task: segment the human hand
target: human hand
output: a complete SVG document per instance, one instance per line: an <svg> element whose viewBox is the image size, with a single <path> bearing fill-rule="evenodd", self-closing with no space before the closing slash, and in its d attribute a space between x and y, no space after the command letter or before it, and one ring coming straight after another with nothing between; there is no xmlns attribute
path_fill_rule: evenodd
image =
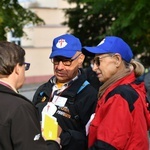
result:
<svg viewBox="0 0 150 150"><path fill-rule="evenodd" d="M58 124L58 137L59 137L62 131L62 129Z"/></svg>

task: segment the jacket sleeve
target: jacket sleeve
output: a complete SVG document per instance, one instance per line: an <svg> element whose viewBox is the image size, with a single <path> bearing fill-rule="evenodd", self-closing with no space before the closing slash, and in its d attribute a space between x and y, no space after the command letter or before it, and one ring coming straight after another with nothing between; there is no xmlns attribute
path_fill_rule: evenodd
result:
<svg viewBox="0 0 150 150"><path fill-rule="evenodd" d="M48 150L48 147L46 143L42 137L41 135L41 131L40 124L38 120L38 116L36 110L33 105L29 103L25 103L25 104L20 105L16 112L15 111L14 116L12 120L11 121L11 133L12 143L14 146L14 150L32 150L34 149L39 150ZM58 149L55 150L59 150L59 147Z"/></svg>
<svg viewBox="0 0 150 150"><path fill-rule="evenodd" d="M60 146L56 141L48 140L50 141L46 141L48 148L48 150L60 150Z"/></svg>
<svg viewBox="0 0 150 150"><path fill-rule="evenodd" d="M80 150L78 149L82 150L86 148L87 148L87 137L81 132L74 130L66 130L68 131L63 131L60 136L61 140L61 145L67 150Z"/></svg>

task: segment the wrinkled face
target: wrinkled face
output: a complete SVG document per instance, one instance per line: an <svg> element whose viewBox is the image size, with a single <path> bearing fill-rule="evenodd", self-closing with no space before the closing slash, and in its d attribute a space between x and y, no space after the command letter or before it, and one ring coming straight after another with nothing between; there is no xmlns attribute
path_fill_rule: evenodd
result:
<svg viewBox="0 0 150 150"><path fill-rule="evenodd" d="M78 52L70 59L71 58L61 57L54 57L52 60L52 61L54 65L54 73L56 77L58 82L63 83L67 82L71 80L78 74L78 70L82 65L84 59L84 55L80 52Z"/></svg>
<svg viewBox="0 0 150 150"><path fill-rule="evenodd" d="M93 66L93 71L95 71L98 77L99 81L103 82L103 83L105 82L109 79L115 74L119 71L120 67L120 65L122 61L120 54L116 54L118 53L114 54L104 54L96 55L94 59Z"/></svg>

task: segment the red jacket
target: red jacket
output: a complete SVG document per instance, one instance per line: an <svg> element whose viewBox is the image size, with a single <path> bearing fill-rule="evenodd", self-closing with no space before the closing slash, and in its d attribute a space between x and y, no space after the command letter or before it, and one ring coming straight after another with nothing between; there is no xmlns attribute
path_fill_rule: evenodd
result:
<svg viewBox="0 0 150 150"><path fill-rule="evenodd" d="M139 83L135 82L135 77L133 73L119 80L108 88L103 95L99 100L96 109L95 116L90 125L89 132L89 150L102 150L100 149L109 150L148 150L148 126L145 115L145 103L146 105L145 97L146 93L144 83Z"/></svg>

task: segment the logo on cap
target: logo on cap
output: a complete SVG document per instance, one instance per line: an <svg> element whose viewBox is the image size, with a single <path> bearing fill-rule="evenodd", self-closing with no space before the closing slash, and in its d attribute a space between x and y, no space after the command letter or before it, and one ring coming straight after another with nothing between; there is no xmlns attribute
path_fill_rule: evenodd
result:
<svg viewBox="0 0 150 150"><path fill-rule="evenodd" d="M105 41L105 39L103 39L98 45L98 46L104 43Z"/></svg>
<svg viewBox="0 0 150 150"><path fill-rule="evenodd" d="M58 41L56 45L57 48L64 48L68 43L64 40L66 39L62 39L58 40Z"/></svg>

